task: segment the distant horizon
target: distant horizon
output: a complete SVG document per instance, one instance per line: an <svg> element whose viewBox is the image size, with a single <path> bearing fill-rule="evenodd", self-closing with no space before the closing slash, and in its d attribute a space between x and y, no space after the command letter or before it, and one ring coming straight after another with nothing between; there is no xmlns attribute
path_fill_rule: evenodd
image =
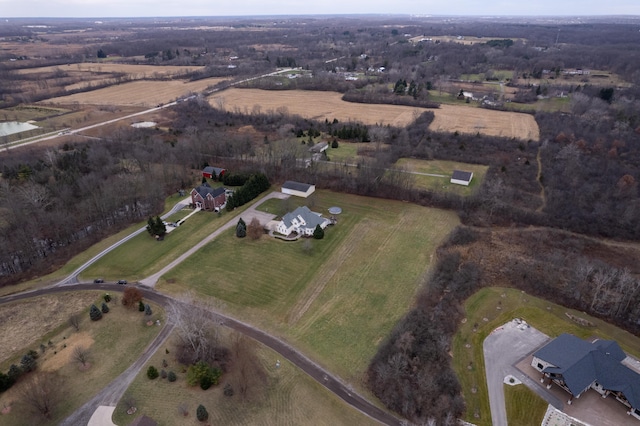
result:
<svg viewBox="0 0 640 426"><path fill-rule="evenodd" d="M326 0L320 3L301 3L291 0L221 0L213 4L205 0L185 0L180 4L167 0L20 0L0 0L0 20L12 19L45 19L49 18L86 19L183 18L235 18L331 16L383 16L479 18L488 17L535 18L556 17L561 18L640 17L640 2L636 0L612 0L608 2L569 0L562 2L554 0L538 0L526 3L519 3L503 0L485 3L474 0L450 0L446 2L431 0L398 0L392 3L385 0L351 1Z"/></svg>

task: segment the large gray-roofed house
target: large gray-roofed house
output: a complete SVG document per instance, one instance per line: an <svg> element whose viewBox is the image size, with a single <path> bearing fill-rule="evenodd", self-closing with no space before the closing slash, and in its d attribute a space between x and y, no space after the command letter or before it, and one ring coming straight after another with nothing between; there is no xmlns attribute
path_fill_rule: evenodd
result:
<svg viewBox="0 0 640 426"><path fill-rule="evenodd" d="M576 398L589 389L593 389L603 396L614 395L616 399L629 408L628 414L640 419L640 375L622 363L626 355L615 341L599 340L588 342L570 334L562 334L534 353L531 365L543 374L542 381L549 379L548 388L552 382L557 384L572 396Z"/></svg>
<svg viewBox="0 0 640 426"><path fill-rule="evenodd" d="M330 223L329 219L323 217L318 213L312 212L307 206L300 206L292 212L285 214L277 226L277 232L284 235L289 235L294 232L299 233L297 234L311 236L318 224L323 230Z"/></svg>
<svg viewBox="0 0 640 426"><path fill-rule="evenodd" d="M315 190L315 185L303 183L292 181L287 181L283 183L281 188L281 192L285 194L293 195L305 198L312 194Z"/></svg>

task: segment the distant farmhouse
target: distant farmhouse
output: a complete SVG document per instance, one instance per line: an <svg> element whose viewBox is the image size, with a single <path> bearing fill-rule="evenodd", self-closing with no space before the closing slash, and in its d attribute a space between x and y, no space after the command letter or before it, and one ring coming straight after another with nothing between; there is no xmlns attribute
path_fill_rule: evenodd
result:
<svg viewBox="0 0 640 426"><path fill-rule="evenodd" d="M315 144L309 148L309 152L317 154L319 154L327 150L329 145L328 146L328 142L324 141Z"/></svg>
<svg viewBox="0 0 640 426"><path fill-rule="evenodd" d="M202 176L205 178L215 179L218 180L223 177L226 171L226 169L217 167L207 166L202 171Z"/></svg>
<svg viewBox="0 0 640 426"><path fill-rule="evenodd" d="M296 196L305 198L312 194L315 190L315 185L307 184L298 182L290 181L286 181L282 186L281 191L282 193Z"/></svg>
<svg viewBox="0 0 640 426"><path fill-rule="evenodd" d="M307 206L302 206L291 212L285 214L277 226L277 232L284 235L289 235L295 232L299 235L311 236L318 224L323 230L330 224L330 220L322 217L320 213L312 212Z"/></svg>
<svg viewBox="0 0 640 426"><path fill-rule="evenodd" d="M589 389L593 389L605 398L611 395L628 408L627 414L640 420L640 375L622 363L626 355L615 341L599 340L588 342L570 334L562 334L533 354L532 366L542 373L541 383L548 381L547 389L554 383L570 394L569 404Z"/></svg>
<svg viewBox="0 0 640 426"><path fill-rule="evenodd" d="M469 185L473 177L473 172L454 170L454 171L451 178L450 183L467 186Z"/></svg>
<svg viewBox="0 0 640 426"><path fill-rule="evenodd" d="M224 187L216 188L212 188L209 184L205 183L195 188L191 192L192 203L196 208L200 208L204 210L219 211L226 205L226 191Z"/></svg>

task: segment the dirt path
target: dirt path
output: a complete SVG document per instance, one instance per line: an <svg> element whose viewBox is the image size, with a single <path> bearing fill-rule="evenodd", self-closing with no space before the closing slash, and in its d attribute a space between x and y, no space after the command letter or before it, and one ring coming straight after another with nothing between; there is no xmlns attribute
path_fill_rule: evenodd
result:
<svg viewBox="0 0 640 426"><path fill-rule="evenodd" d="M301 369L323 386L339 397L345 402L371 418L383 424L392 425L399 425L406 424L400 419L374 405L353 390L351 386L332 374L281 339L233 318L215 311L185 304L185 308L201 310L203 314L220 324L246 335L272 349ZM167 323L162 331L147 348L140 358L110 384L74 413L61 424L67 426L86 425L94 411L100 406L115 405L144 365L159 346L166 341L173 328L171 324ZM88 284L84 283L59 287L51 287L23 293L0 297L0 305L14 301L49 294L71 291L94 290L107 290L111 292L121 292L125 288L116 284ZM166 307L171 303L184 303L148 288L139 286L145 298Z"/></svg>

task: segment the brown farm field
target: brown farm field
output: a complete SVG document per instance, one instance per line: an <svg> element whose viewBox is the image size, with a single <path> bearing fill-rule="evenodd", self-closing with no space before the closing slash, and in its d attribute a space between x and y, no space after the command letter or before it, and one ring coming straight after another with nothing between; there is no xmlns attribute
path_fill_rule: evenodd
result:
<svg viewBox="0 0 640 426"><path fill-rule="evenodd" d="M61 71L67 73L96 73L101 74L120 73L124 73L135 79L158 76L169 76L187 73L204 68L199 66L165 66L143 65L108 63L77 63L67 65L41 67L22 69L15 72L22 74L54 73Z"/></svg>
<svg viewBox="0 0 640 426"><path fill-rule="evenodd" d="M539 140L540 135L538 126L533 115L514 112L497 111L459 105L441 105L440 109L436 111L434 120L430 126L430 130L446 132L477 133L486 135L531 140Z"/></svg>
<svg viewBox="0 0 640 426"><path fill-rule="evenodd" d="M43 102L49 104L72 104L77 103L81 104L110 105L154 106L161 103L169 102L193 92L201 91L224 80L220 78L211 78L190 82L185 82L180 80L164 81L139 81L117 85L88 92L53 98Z"/></svg>
<svg viewBox="0 0 640 426"><path fill-rule="evenodd" d="M338 118L341 122L358 121L369 125L378 124L400 126L406 126L415 120L416 116L428 109L414 107L376 104L362 104L343 101L341 93L331 92L294 90L290 91L269 91L257 89L242 89L232 88L210 98L211 104L216 107L222 107L227 110L248 113L257 109L264 112L285 110L289 113L317 120ZM434 112L435 118L430 128L435 131L470 133L480 133L485 135L537 140L539 136L539 129L532 115L519 113L489 110L469 106L441 105L440 109L429 109Z"/></svg>

